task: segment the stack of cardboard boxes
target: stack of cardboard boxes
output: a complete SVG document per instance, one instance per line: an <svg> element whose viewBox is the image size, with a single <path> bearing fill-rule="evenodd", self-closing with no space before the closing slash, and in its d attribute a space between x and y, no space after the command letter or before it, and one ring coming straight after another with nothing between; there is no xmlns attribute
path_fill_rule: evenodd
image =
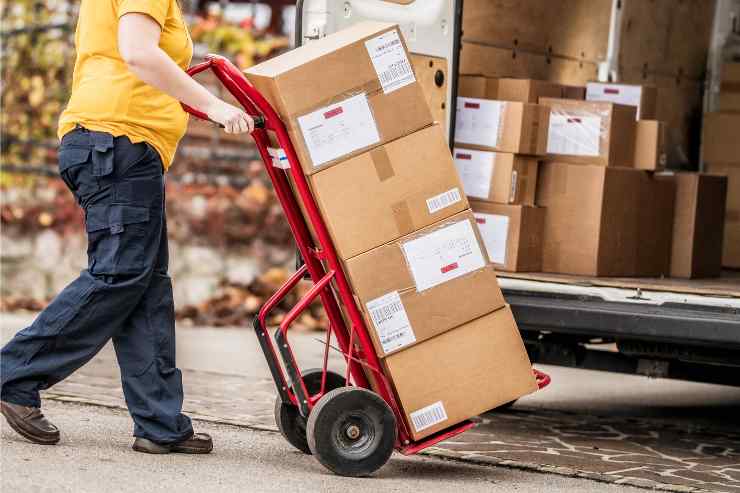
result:
<svg viewBox="0 0 740 493"><path fill-rule="evenodd" d="M719 111L705 114L702 144L702 154L705 170L710 173L726 175L728 180L727 189L722 264L727 267L740 268L740 62L724 63L722 68L719 104Z"/></svg>
<svg viewBox="0 0 740 493"><path fill-rule="evenodd" d="M318 40L247 70L247 77L272 104L286 124L308 182L364 317L376 350L410 424L413 438L417 440L537 389L527 355L510 311L504 300L493 267L489 261L440 126L433 121L398 28L388 23L365 22ZM284 167L279 150L273 150L277 165ZM369 372L370 381L377 381L377 376Z"/></svg>

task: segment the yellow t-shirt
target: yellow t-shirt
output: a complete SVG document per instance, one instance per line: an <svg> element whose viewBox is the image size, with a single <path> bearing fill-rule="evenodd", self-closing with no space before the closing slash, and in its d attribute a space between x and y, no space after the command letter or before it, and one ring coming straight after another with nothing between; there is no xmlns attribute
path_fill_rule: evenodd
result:
<svg viewBox="0 0 740 493"><path fill-rule="evenodd" d="M118 19L126 13L136 12L150 15L162 28L159 45L182 69L188 69L192 56L192 42L177 0L82 0L75 36L77 54L75 64L71 97L60 118L58 132L59 139L78 124L90 130L108 132L115 136L127 135L133 143L146 141L158 151L166 169L171 164L178 143L186 131L188 116L175 99L140 80L130 71L118 52L117 43Z"/></svg>

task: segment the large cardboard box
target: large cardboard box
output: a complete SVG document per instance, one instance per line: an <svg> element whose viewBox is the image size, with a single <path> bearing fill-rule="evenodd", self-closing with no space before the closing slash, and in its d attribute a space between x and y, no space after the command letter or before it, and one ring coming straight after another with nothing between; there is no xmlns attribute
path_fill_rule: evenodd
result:
<svg viewBox="0 0 740 493"><path fill-rule="evenodd" d="M543 271L568 274L606 276L656 276L667 275L669 271L675 189L672 183L653 179L647 172L629 168L574 165L566 163L546 162L540 168L537 204L546 208L546 214L543 241Z"/></svg>
<svg viewBox="0 0 740 493"><path fill-rule="evenodd" d="M559 84L547 81L532 79L500 78L498 82L498 93L495 99L506 101L511 101L537 104L540 97L545 97L558 98L565 97L563 93L564 87Z"/></svg>
<svg viewBox="0 0 740 493"><path fill-rule="evenodd" d="M702 144L702 158L704 163L719 164L740 164L740 123L740 113L731 113L716 112L705 114L703 129Z"/></svg>
<svg viewBox="0 0 740 493"><path fill-rule="evenodd" d="M540 104L551 108L547 148L549 159L572 163L591 164L606 166L631 166L634 156L635 133L636 127L633 107L604 102L583 101L564 99L541 98Z"/></svg>
<svg viewBox="0 0 740 493"><path fill-rule="evenodd" d="M676 190L670 276L682 278L699 278L716 277L720 275L722 263L722 247L727 189L727 180L725 176L696 173L672 173L657 176L675 183Z"/></svg>
<svg viewBox="0 0 740 493"><path fill-rule="evenodd" d="M641 120L636 122L635 150L634 155L633 164L636 169L641 169L651 171L659 171L665 169L667 161L666 146L665 125L663 122L655 120Z"/></svg>
<svg viewBox="0 0 740 493"><path fill-rule="evenodd" d="M536 158L520 155L487 151L481 151L456 147L453 151L454 161L463 184L465 194L471 198L507 204L519 204L534 205L536 187L538 163Z"/></svg>
<svg viewBox="0 0 740 493"><path fill-rule="evenodd" d="M549 109L540 105L516 102L509 102L475 98L459 97L456 112L455 142L474 149L532 155L543 155L546 150L549 119Z"/></svg>
<svg viewBox="0 0 740 493"><path fill-rule="evenodd" d="M509 307L505 307L469 322L416 346L386 357L383 364L392 381L398 399L409 423L413 439L418 440L528 394L538 390L524 345Z"/></svg>
<svg viewBox="0 0 740 493"><path fill-rule="evenodd" d="M383 145L344 161L341 165L328 168L309 176L309 184L340 257L347 259L439 221L467 209L468 205L441 127L435 125Z"/></svg>
<svg viewBox="0 0 740 493"><path fill-rule="evenodd" d="M545 215L545 209L541 207L499 204L476 201L471 201L471 206L490 260L499 271L520 272L540 271L542 267L543 234Z"/></svg>
<svg viewBox="0 0 740 493"><path fill-rule="evenodd" d="M452 217L397 240L345 261L345 270L355 295L365 315L378 355L385 355L423 341L503 306L505 302L497 282L494 268L489 262L472 213L468 210Z"/></svg>
<svg viewBox="0 0 740 493"><path fill-rule="evenodd" d="M485 99L497 99L499 79L486 77L481 75L461 75L458 80L458 96L465 97Z"/></svg>
<svg viewBox="0 0 740 493"><path fill-rule="evenodd" d="M710 173L723 175L727 176L727 199L726 204L722 262L722 266L730 268L740 268L740 165L722 164L707 164L704 169Z"/></svg>
<svg viewBox="0 0 740 493"><path fill-rule="evenodd" d="M432 117L421 86L417 83L404 41L397 26L393 24L365 21L270 59L246 70L247 78L273 106L285 123L305 173L310 174L352 155L411 133L432 123Z"/></svg>
<svg viewBox="0 0 740 493"><path fill-rule="evenodd" d="M740 62L725 63L722 68L722 74L719 101L719 110L725 112L740 112Z"/></svg>
<svg viewBox="0 0 740 493"><path fill-rule="evenodd" d="M657 88L652 86L594 82L589 82L586 87L586 100L611 102L624 105L633 106L636 108L636 118L640 120L648 120L657 118Z"/></svg>
<svg viewBox="0 0 740 493"><path fill-rule="evenodd" d="M586 86L579 86L563 85L563 92L562 97L566 99L585 100L586 96Z"/></svg>

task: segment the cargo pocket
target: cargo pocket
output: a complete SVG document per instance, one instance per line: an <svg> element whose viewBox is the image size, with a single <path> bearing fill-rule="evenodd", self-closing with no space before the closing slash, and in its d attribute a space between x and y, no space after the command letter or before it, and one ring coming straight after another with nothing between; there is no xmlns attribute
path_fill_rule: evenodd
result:
<svg viewBox="0 0 740 493"><path fill-rule="evenodd" d="M148 268L146 256L149 241L147 224L150 219L149 207L113 204L105 206L89 206L86 212L86 228L88 235L89 270L94 275L137 275L142 273Z"/></svg>
<svg viewBox="0 0 740 493"><path fill-rule="evenodd" d="M70 190L74 193L79 187L79 173L80 169L75 169L80 166L88 163L91 151L88 147L61 147L58 152L59 170L60 176Z"/></svg>

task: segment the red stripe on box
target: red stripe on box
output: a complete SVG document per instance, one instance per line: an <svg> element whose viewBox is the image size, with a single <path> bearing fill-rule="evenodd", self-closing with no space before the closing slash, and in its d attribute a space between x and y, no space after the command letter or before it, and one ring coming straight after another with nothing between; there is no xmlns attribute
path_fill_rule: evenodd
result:
<svg viewBox="0 0 740 493"><path fill-rule="evenodd" d="M619 94L620 92L620 90L616 88L605 88L604 91L605 94Z"/></svg>
<svg viewBox="0 0 740 493"><path fill-rule="evenodd" d="M343 113L343 109L341 106L329 111L328 111L324 113L324 117L325 119L329 119L333 117Z"/></svg>
<svg viewBox="0 0 740 493"><path fill-rule="evenodd" d="M486 223L486 219L484 218L476 218L476 223L480 224L484 224Z"/></svg>
<svg viewBox="0 0 740 493"><path fill-rule="evenodd" d="M458 268L459 264L456 262L451 264L444 266L440 269L443 274L447 273Z"/></svg>
<svg viewBox="0 0 740 493"><path fill-rule="evenodd" d="M568 118L567 121L569 123L580 123L582 122L580 118Z"/></svg>
<svg viewBox="0 0 740 493"><path fill-rule="evenodd" d="M469 102L465 102L464 105L465 108L472 109L479 109L480 107L480 103Z"/></svg>
<svg viewBox="0 0 740 493"><path fill-rule="evenodd" d="M457 159L470 160L472 159L472 155L468 154L458 153L457 152L455 156Z"/></svg>

